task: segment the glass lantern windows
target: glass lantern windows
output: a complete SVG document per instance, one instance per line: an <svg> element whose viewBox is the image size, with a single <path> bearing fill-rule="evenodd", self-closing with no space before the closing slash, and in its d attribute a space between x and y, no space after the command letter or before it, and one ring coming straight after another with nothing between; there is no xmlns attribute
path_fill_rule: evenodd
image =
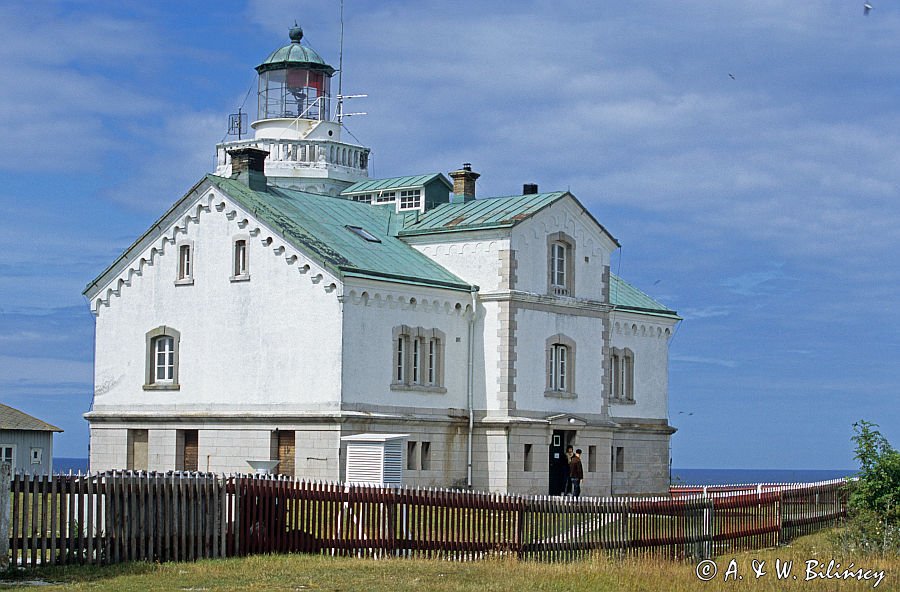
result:
<svg viewBox="0 0 900 592"><path fill-rule="evenodd" d="M258 101L258 119L287 118L301 118L316 120L328 120L330 111L330 78L325 72L300 68L285 68L265 71L259 74Z"/></svg>

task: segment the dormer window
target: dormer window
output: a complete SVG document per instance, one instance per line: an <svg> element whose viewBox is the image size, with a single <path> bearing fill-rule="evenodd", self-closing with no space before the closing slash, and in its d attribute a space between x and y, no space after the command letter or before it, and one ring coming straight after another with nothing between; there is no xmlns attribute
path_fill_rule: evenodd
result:
<svg viewBox="0 0 900 592"><path fill-rule="evenodd" d="M560 296L574 296L574 240L564 233L558 232L548 236L548 292L553 295Z"/></svg>
<svg viewBox="0 0 900 592"><path fill-rule="evenodd" d="M420 209L422 204L421 191L420 189L415 189L413 190L406 190L400 191L399 211Z"/></svg>
<svg viewBox="0 0 900 592"><path fill-rule="evenodd" d="M386 191L380 193L376 195L375 199L375 203L379 204L386 203L390 203L395 202L396 198L396 191Z"/></svg>
<svg viewBox="0 0 900 592"><path fill-rule="evenodd" d="M177 267L176 284L193 284L193 265L194 261L193 254L193 243L190 241L183 241L177 244Z"/></svg>

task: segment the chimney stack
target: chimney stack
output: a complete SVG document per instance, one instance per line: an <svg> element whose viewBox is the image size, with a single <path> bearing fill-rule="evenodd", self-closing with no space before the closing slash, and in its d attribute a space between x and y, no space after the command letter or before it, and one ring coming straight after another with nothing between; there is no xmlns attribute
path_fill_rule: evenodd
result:
<svg viewBox="0 0 900 592"><path fill-rule="evenodd" d="M231 168L232 172L231 177L244 183L251 189L257 191L266 191L267 183L267 178L265 174L264 163L270 152L252 147L244 147L227 151L231 159Z"/></svg>
<svg viewBox="0 0 900 592"><path fill-rule="evenodd" d="M451 199L451 203L455 203L466 202L474 200L476 195L476 181L481 175L472 171L471 163L464 163L462 169L450 172L449 174L453 180L453 195Z"/></svg>
<svg viewBox="0 0 900 592"><path fill-rule="evenodd" d="M523 185L523 195L532 195L538 193L538 184L528 183Z"/></svg>

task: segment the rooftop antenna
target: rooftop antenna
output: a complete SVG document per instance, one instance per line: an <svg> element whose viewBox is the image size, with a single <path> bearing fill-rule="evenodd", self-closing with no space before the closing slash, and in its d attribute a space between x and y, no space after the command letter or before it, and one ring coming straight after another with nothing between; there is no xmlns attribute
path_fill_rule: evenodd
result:
<svg viewBox="0 0 900 592"><path fill-rule="evenodd" d="M342 94L343 58L344 22L343 13L344 2L341 0L340 5L340 32L339 55L338 82L338 98L336 118L339 124L343 126L343 119L345 116L364 115L368 114L364 112L345 113L343 109L343 102L345 98L366 98L367 94L345 95Z"/></svg>

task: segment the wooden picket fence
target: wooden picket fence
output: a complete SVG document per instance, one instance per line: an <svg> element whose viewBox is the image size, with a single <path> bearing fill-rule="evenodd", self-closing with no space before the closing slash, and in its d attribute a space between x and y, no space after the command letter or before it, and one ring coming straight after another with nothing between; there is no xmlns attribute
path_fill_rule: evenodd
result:
<svg viewBox="0 0 900 592"><path fill-rule="evenodd" d="M735 550L772 546L840 520L846 513L846 492L843 481L700 493L675 488L669 498L565 498L311 482L268 476L183 473L108 472L89 475L13 476L10 483L9 556L11 564L23 566L78 563L109 564L130 561L186 561L208 558L296 552L367 557L395 556L474 560L497 554L542 561L565 561L598 552L651 554L675 559L706 558Z"/></svg>

